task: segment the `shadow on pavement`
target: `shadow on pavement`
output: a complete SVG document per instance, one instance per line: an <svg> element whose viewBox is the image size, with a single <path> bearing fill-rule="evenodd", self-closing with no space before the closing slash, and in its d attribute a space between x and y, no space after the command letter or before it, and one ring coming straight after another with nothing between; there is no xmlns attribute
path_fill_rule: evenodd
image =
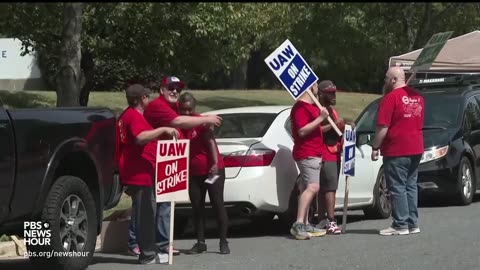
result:
<svg viewBox="0 0 480 270"><path fill-rule="evenodd" d="M109 255L114 256L119 256L105 253L96 252L90 265L101 264L112 263L127 264L131 264L138 265L138 259L132 256L128 259L124 258L112 257L108 257ZM95 256L95 255L99 255L100 254L103 256Z"/></svg>
<svg viewBox="0 0 480 270"><path fill-rule="evenodd" d="M418 208L439 208L452 207L456 207L463 206L453 200L451 196L439 195L432 195L428 194L430 195L424 195L419 198ZM475 204L480 202L480 195L476 195L473 199L472 204Z"/></svg>
<svg viewBox="0 0 480 270"><path fill-rule="evenodd" d="M29 260L27 259L22 259L24 258L20 259L1 259L0 262L0 269L5 270L29 270L33 269L33 268Z"/></svg>
<svg viewBox="0 0 480 270"><path fill-rule="evenodd" d="M348 227L345 233L346 234L375 234L375 235L379 234L379 230L371 229L349 230Z"/></svg>
<svg viewBox="0 0 480 270"><path fill-rule="evenodd" d="M230 225L228 229L228 238L243 238L258 237L279 236L281 237L290 236L289 229L280 223L279 220L275 219L270 222L261 223L261 224L253 222L251 220L244 218L232 218L229 222ZM205 237L208 239L218 239L218 227L215 218L208 218L206 224L206 230ZM190 223L183 235L177 235L175 239L180 239L187 240L196 238L195 231L190 221ZM365 220L364 214L352 214L347 216L347 224L349 224ZM339 225L342 225L342 215L336 217Z"/></svg>

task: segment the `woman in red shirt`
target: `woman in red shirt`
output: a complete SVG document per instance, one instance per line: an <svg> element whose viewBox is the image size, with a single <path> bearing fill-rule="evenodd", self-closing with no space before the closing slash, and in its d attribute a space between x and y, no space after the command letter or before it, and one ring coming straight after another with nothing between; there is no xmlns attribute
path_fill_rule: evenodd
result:
<svg viewBox="0 0 480 270"><path fill-rule="evenodd" d="M212 126L202 125L188 130L183 130L184 136L190 140L190 164L189 187L189 194L192 205L194 222L197 233L197 242L188 253L193 254L201 253L206 251L207 247L205 243L204 228L205 212L204 214L205 202L205 196L208 189L210 201L216 214L220 231L220 254L229 254L230 251L226 237L228 225L228 218L226 210L224 206L224 191L225 173L224 164L216 143ZM196 101L193 95L189 93L184 93L179 98L179 114L191 116L202 116L195 112ZM213 183L205 183L207 179L212 180Z"/></svg>

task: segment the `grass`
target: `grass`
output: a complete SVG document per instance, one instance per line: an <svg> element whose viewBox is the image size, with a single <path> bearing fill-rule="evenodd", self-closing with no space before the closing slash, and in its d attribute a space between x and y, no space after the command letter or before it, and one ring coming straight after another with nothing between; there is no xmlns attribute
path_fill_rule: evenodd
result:
<svg viewBox="0 0 480 270"><path fill-rule="evenodd" d="M294 101L286 91L282 90L232 90L200 91L192 90L191 92L198 100L197 111L202 112L212 110L236 107L272 105L292 105ZM56 93L43 91L14 92L0 91L0 100L10 108L25 108L54 107L56 102ZM379 96L379 95L342 92L337 93L337 109L342 116L346 118L355 118L367 104ZM117 113L122 111L127 106L123 92L91 92L89 100L89 106L95 106L108 107Z"/></svg>
<svg viewBox="0 0 480 270"><path fill-rule="evenodd" d="M236 107L253 106L276 105L291 105L295 102L290 95L284 90L236 90L198 91L192 90L191 93L195 96L198 101L197 108L198 112ZM56 93L49 91L34 91L14 92L0 91L0 99L7 108L37 108L54 107L56 102ZM378 97L380 95L343 92L337 93L337 104L336 108L341 116L348 119L355 119L365 106ZM123 92L91 92L89 100L89 106L95 106L107 107L119 114L127 106ZM115 208L105 211L104 216L108 216L115 210L130 208L131 202L130 198L124 194L120 202Z"/></svg>

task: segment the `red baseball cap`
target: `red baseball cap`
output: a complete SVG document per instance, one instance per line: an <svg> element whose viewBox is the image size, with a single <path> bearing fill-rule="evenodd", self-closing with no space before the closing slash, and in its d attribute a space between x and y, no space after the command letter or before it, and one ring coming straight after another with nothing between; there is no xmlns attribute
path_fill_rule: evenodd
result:
<svg viewBox="0 0 480 270"><path fill-rule="evenodd" d="M178 77L172 76L165 76L161 82L161 86L164 87L168 87L172 85L176 85L177 86L181 89L182 89L185 87L185 83L181 81Z"/></svg>
<svg viewBox="0 0 480 270"><path fill-rule="evenodd" d="M323 80L325 81L321 81L318 85L318 89L323 92L336 92L337 90L337 89L333 82L329 80Z"/></svg>

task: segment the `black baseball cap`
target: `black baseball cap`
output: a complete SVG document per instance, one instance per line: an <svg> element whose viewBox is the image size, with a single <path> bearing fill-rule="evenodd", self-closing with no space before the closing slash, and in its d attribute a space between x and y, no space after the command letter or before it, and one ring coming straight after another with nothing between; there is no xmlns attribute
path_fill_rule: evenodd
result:
<svg viewBox="0 0 480 270"><path fill-rule="evenodd" d="M126 96L129 97L136 98L140 98L144 96L148 96L152 93L150 89L143 86L144 85L138 84L132 84L134 85L130 85L126 90Z"/></svg>

